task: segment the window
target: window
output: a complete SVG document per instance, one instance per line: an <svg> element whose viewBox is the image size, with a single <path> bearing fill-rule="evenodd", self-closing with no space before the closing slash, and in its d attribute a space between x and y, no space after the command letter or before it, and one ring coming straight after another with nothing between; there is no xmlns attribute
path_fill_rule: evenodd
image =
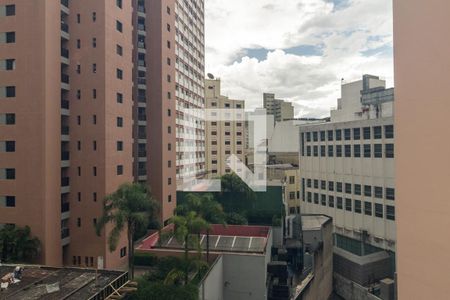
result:
<svg viewBox="0 0 450 300"><path fill-rule="evenodd" d="M93 176L97 176L97 167L93 167Z"/></svg>
<svg viewBox="0 0 450 300"><path fill-rule="evenodd" d="M321 180L321 188L322 190L326 190L326 181L325 180Z"/></svg>
<svg viewBox="0 0 450 300"><path fill-rule="evenodd" d="M321 157L326 157L326 147L325 145L321 145L320 148L320 153Z"/></svg>
<svg viewBox="0 0 450 300"><path fill-rule="evenodd" d="M327 133L328 137L328 141L333 141L333 130L328 130Z"/></svg>
<svg viewBox="0 0 450 300"><path fill-rule="evenodd" d="M380 126L375 126L374 128L373 126L373 131L374 139L381 139L382 137L382 127Z"/></svg>
<svg viewBox="0 0 450 300"><path fill-rule="evenodd" d="M333 157L334 155L334 149L333 145L328 145L328 157Z"/></svg>
<svg viewBox="0 0 450 300"><path fill-rule="evenodd" d="M342 139L342 131L339 129L338 129L335 131L336 135L336 141L341 141Z"/></svg>
<svg viewBox="0 0 450 300"><path fill-rule="evenodd" d="M123 71L121 69L117 69L116 71L116 75L118 79L122 80L123 78Z"/></svg>
<svg viewBox="0 0 450 300"><path fill-rule="evenodd" d="M81 141L77 141L77 150L80 151L81 151Z"/></svg>
<svg viewBox="0 0 450 300"><path fill-rule="evenodd" d="M7 113L3 116L5 116L4 120L4 124L7 125L15 125L16 123L16 118L15 114L11 113ZM1 121L1 117L0 119Z"/></svg>
<svg viewBox="0 0 450 300"><path fill-rule="evenodd" d="M122 0L116 0L116 3L117 7L122 8Z"/></svg>
<svg viewBox="0 0 450 300"><path fill-rule="evenodd" d="M337 192L342 193L343 189L342 182L336 182L336 188Z"/></svg>
<svg viewBox="0 0 450 300"><path fill-rule="evenodd" d="M97 17L96 12L93 12L92 14L92 18L93 22L96 22L96 15Z"/></svg>
<svg viewBox="0 0 450 300"><path fill-rule="evenodd" d="M372 203L370 202L364 202L364 214L370 216L372 216Z"/></svg>
<svg viewBox="0 0 450 300"><path fill-rule="evenodd" d="M123 165L118 165L117 168L117 175L123 175Z"/></svg>
<svg viewBox="0 0 450 300"><path fill-rule="evenodd" d="M117 127L123 127L123 118L121 117L117 117Z"/></svg>
<svg viewBox="0 0 450 300"><path fill-rule="evenodd" d="M170 16L171 12L170 8L168 5L167 8L167 14L169 14Z"/></svg>
<svg viewBox="0 0 450 300"><path fill-rule="evenodd" d="M14 16L16 14L15 11L15 5L6 5L5 8L5 16Z"/></svg>
<svg viewBox="0 0 450 300"><path fill-rule="evenodd" d="M123 26L121 22L120 21L116 21L116 30L120 32L123 32Z"/></svg>
<svg viewBox="0 0 450 300"><path fill-rule="evenodd" d="M351 145L345 145L344 147L345 157L349 158L350 156L351 158Z"/></svg>
<svg viewBox="0 0 450 300"><path fill-rule="evenodd" d="M5 59L4 62L4 70L9 71L15 70L16 68L16 60L14 59Z"/></svg>
<svg viewBox="0 0 450 300"><path fill-rule="evenodd" d="M93 224L94 226L97 225L97 218L93 218Z"/></svg>
<svg viewBox="0 0 450 300"><path fill-rule="evenodd" d="M97 41L95 37L92 39L92 47L95 48L96 48L97 44Z"/></svg>
<svg viewBox="0 0 450 300"><path fill-rule="evenodd" d="M357 195L361 195L361 185L359 184L355 184L354 187L354 194Z"/></svg>
<svg viewBox="0 0 450 300"><path fill-rule="evenodd" d="M172 183L172 178L168 178L168 185L171 185Z"/></svg>
<svg viewBox="0 0 450 300"><path fill-rule="evenodd" d="M316 142L318 141L318 132L313 132L313 141Z"/></svg>
<svg viewBox="0 0 450 300"><path fill-rule="evenodd" d="M4 144L5 148L5 152L15 152L16 150L16 145L15 141L5 141Z"/></svg>
<svg viewBox="0 0 450 300"><path fill-rule="evenodd" d="M395 200L395 189L393 188L386 188L386 199L391 200Z"/></svg>
<svg viewBox="0 0 450 300"><path fill-rule="evenodd" d="M394 158L394 144L385 144L385 157L388 158Z"/></svg>
<svg viewBox="0 0 450 300"><path fill-rule="evenodd" d="M96 202L97 202L97 194L95 191L93 194L93 201Z"/></svg>
<svg viewBox="0 0 450 300"><path fill-rule="evenodd" d="M171 42L169 41L167 41L167 48L169 48L170 50L171 46Z"/></svg>
<svg viewBox="0 0 450 300"><path fill-rule="evenodd" d="M382 144L374 144L374 157L377 158L382 158Z"/></svg>
<svg viewBox="0 0 450 300"><path fill-rule="evenodd" d="M289 179L289 184L294 184L295 182L295 176L290 176Z"/></svg>
<svg viewBox="0 0 450 300"><path fill-rule="evenodd" d="M15 43L16 38L15 37L15 32L6 32L6 40L5 38L6 42L7 43Z"/></svg>
<svg viewBox="0 0 450 300"><path fill-rule="evenodd" d="M355 144L354 146L353 144L354 152L354 157L359 158L361 157L361 145L359 145Z"/></svg>
<svg viewBox="0 0 450 300"><path fill-rule="evenodd" d="M126 256L127 254L127 249L128 248L124 247L120 249L120 257L122 258Z"/></svg>
<svg viewBox="0 0 450 300"><path fill-rule="evenodd" d="M15 207L16 205L16 200L15 196L0 196L0 206L11 207Z"/></svg>
<svg viewBox="0 0 450 300"><path fill-rule="evenodd" d="M80 125L81 125L81 116L78 115L77 118L77 124Z"/></svg>
<svg viewBox="0 0 450 300"><path fill-rule="evenodd" d="M93 150L96 151L97 149L97 142L95 141L93 141Z"/></svg>
<svg viewBox="0 0 450 300"><path fill-rule="evenodd" d="M334 208L334 196L329 195L331 196L327 197L329 198L329 207Z"/></svg>
<svg viewBox="0 0 450 300"><path fill-rule="evenodd" d="M311 133L309 132L307 132L306 135L307 142L310 142L311 140Z"/></svg>
<svg viewBox="0 0 450 300"><path fill-rule="evenodd" d="M361 135L361 131L360 128L353 128L353 139L356 140L360 140Z"/></svg>
<svg viewBox="0 0 450 300"><path fill-rule="evenodd" d="M383 205L378 203L375 203L375 216L379 218L383 218Z"/></svg>
<svg viewBox="0 0 450 300"><path fill-rule="evenodd" d="M352 209L352 200L348 198L346 198L345 201L345 209L346 211L350 211L351 213Z"/></svg>
<svg viewBox="0 0 450 300"><path fill-rule="evenodd" d="M77 14L77 23L80 24L81 22L81 15L79 14Z"/></svg>
<svg viewBox="0 0 450 300"><path fill-rule="evenodd" d="M76 66L76 72L77 74L81 74L81 65L78 63Z"/></svg>
<svg viewBox="0 0 450 300"><path fill-rule="evenodd" d="M172 150L171 143L169 143L168 146L168 151L171 151Z"/></svg>
<svg viewBox="0 0 450 300"><path fill-rule="evenodd" d="M330 191L334 191L334 182L333 181L329 181L328 184L328 190Z"/></svg>
<svg viewBox="0 0 450 300"><path fill-rule="evenodd" d="M116 53L120 56L124 55L123 54L123 50L122 46L121 46L117 44L116 47Z"/></svg>
<svg viewBox="0 0 450 300"><path fill-rule="evenodd" d="M78 176L81 176L81 167L77 167L77 172Z"/></svg>
<svg viewBox="0 0 450 300"><path fill-rule="evenodd" d="M318 193L314 193L314 202L315 204L319 204L319 194Z"/></svg>
<svg viewBox="0 0 450 300"><path fill-rule="evenodd" d="M79 101L81 98L81 90L77 90L76 96Z"/></svg>
<svg viewBox="0 0 450 300"><path fill-rule="evenodd" d="M368 185L364 185L364 195L368 197L371 197L372 195L372 187Z"/></svg>
<svg viewBox="0 0 450 300"><path fill-rule="evenodd" d="M80 49L81 47L81 40L79 39L77 39L77 48Z"/></svg>
<svg viewBox="0 0 450 300"><path fill-rule="evenodd" d="M289 194L289 198L290 200L294 200L295 198L295 192L290 192Z"/></svg>
<svg viewBox="0 0 450 300"><path fill-rule="evenodd" d="M95 89L92 90L93 95L93 99L96 99L97 97L97 90Z"/></svg>
<svg viewBox="0 0 450 300"><path fill-rule="evenodd" d="M167 24L167 31L170 32L171 31L171 27L170 24Z"/></svg>
<svg viewBox="0 0 450 300"><path fill-rule="evenodd" d="M366 158L370 158L371 156L371 145L369 144L365 144L363 145L364 147L364 157Z"/></svg>
<svg viewBox="0 0 450 300"><path fill-rule="evenodd" d="M307 156L310 157L311 155L311 146L307 146Z"/></svg>
<svg viewBox="0 0 450 300"><path fill-rule="evenodd" d="M172 195L168 195L168 202L171 203L172 201Z"/></svg>
<svg viewBox="0 0 450 300"><path fill-rule="evenodd" d="M171 59L169 58L167 58L167 65L169 65L170 67L171 63Z"/></svg>
<svg viewBox="0 0 450 300"><path fill-rule="evenodd" d="M394 126L392 125L386 125L385 127L384 125L385 134L385 138L388 139L394 138Z"/></svg>
<svg viewBox="0 0 450 300"><path fill-rule="evenodd" d="M342 145L336 145L336 157L342 157Z"/></svg>
<svg viewBox="0 0 450 300"><path fill-rule="evenodd" d="M81 218L77 218L77 227L81 227Z"/></svg>
<svg viewBox="0 0 450 300"><path fill-rule="evenodd" d="M95 115L93 115L93 123L94 125L97 124L97 116Z"/></svg>
<svg viewBox="0 0 450 300"><path fill-rule="evenodd" d="M375 198L379 198L379 199L383 198L383 188L378 186L375 186L374 189L374 194Z"/></svg>
<svg viewBox="0 0 450 300"><path fill-rule="evenodd" d="M339 209L343 209L343 198L341 197L337 197L337 208Z"/></svg>
<svg viewBox="0 0 450 300"><path fill-rule="evenodd" d="M117 103L123 103L123 94L121 93L117 93L116 95L116 99Z"/></svg>
<svg viewBox="0 0 450 300"><path fill-rule="evenodd" d="M167 82L171 82L171 76L169 75L167 75Z"/></svg>
<svg viewBox="0 0 450 300"><path fill-rule="evenodd" d="M310 203L312 202L312 194L313 193L309 192L307 194L307 202Z"/></svg>
<svg viewBox="0 0 450 300"><path fill-rule="evenodd" d="M387 205L386 208L386 219L395 221L395 208L396 207L392 206Z"/></svg>
<svg viewBox="0 0 450 300"><path fill-rule="evenodd" d="M322 206L326 206L327 204L327 200L326 202L327 196L323 194L321 196L321 204Z"/></svg>
<svg viewBox="0 0 450 300"><path fill-rule="evenodd" d="M123 151L123 141L117 141L116 145L117 147L117 151Z"/></svg>
<svg viewBox="0 0 450 300"><path fill-rule="evenodd" d="M16 96L16 87L14 86L5 86L7 87L0 88L1 93L5 95L3 96L7 98L12 98Z"/></svg>
<svg viewBox="0 0 450 300"><path fill-rule="evenodd" d="M312 187L312 180L311 179L307 179L307 187L310 188Z"/></svg>
<svg viewBox="0 0 450 300"><path fill-rule="evenodd" d="M345 193L350 194L352 193L352 184L348 183L345 183Z"/></svg>
<svg viewBox="0 0 450 300"><path fill-rule="evenodd" d="M360 214L362 213L362 205L360 200L354 200L354 212Z"/></svg>
<svg viewBox="0 0 450 300"><path fill-rule="evenodd" d="M81 202L81 192L78 192L77 194L77 198L78 202Z"/></svg>
<svg viewBox="0 0 450 300"><path fill-rule="evenodd" d="M369 127L364 127L363 130L363 136L365 140L367 140L371 138L371 128Z"/></svg>
<svg viewBox="0 0 450 300"><path fill-rule="evenodd" d="M325 131L320 131L320 141L323 141L321 142L325 141L326 137L325 139L326 133Z"/></svg>
<svg viewBox="0 0 450 300"><path fill-rule="evenodd" d="M314 188L317 189L319 188L319 181L318 180L314 180Z"/></svg>
<svg viewBox="0 0 450 300"><path fill-rule="evenodd" d="M314 157L318 157L318 146L313 146L313 149Z"/></svg>
<svg viewBox="0 0 450 300"><path fill-rule="evenodd" d="M347 140L351 140L351 129L344 129L344 139Z"/></svg>

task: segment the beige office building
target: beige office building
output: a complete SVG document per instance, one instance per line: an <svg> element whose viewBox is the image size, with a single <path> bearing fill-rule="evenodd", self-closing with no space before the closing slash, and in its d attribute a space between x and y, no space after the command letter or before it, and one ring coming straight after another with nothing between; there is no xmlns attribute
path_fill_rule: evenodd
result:
<svg viewBox="0 0 450 300"><path fill-rule="evenodd" d="M271 93L263 93L263 107L267 110L267 114L274 116L275 122L285 121L286 120L290 120L294 118L294 108L291 102L283 101L285 100L280 100L275 98L275 94Z"/></svg>
<svg viewBox="0 0 450 300"><path fill-rule="evenodd" d="M209 178L219 177L232 172L231 168L227 163L227 159L232 155L236 155L238 159L245 163L245 158L244 151L245 137L244 133L245 125L243 121L211 121L206 122L206 169ZM246 103L242 100L232 100L225 96L221 95L221 83L220 79L206 79L205 84L206 109L242 110L242 116ZM231 117L235 115L230 113ZM227 114L221 114L224 116Z"/></svg>
<svg viewBox="0 0 450 300"><path fill-rule="evenodd" d="M450 292L450 243L448 239L450 224L449 182L450 152L450 144L448 138L450 131L448 120L450 109L449 95L450 45L449 35L450 21L450 2L446 0L394 0L394 43L396 99L396 169L397 207L397 238L398 244L397 261L398 295L399 299L448 299Z"/></svg>
<svg viewBox="0 0 450 300"><path fill-rule="evenodd" d="M0 0L0 223L31 227L32 234L41 240L41 256L38 263L54 266L69 265L95 267L99 256L104 257L104 268L120 268L127 264L126 239L121 239L117 251L109 252L107 234L96 235L94 226L102 214L104 197L113 192L123 183L132 181L132 39L132 7L129 1L92 0L60 1Z"/></svg>

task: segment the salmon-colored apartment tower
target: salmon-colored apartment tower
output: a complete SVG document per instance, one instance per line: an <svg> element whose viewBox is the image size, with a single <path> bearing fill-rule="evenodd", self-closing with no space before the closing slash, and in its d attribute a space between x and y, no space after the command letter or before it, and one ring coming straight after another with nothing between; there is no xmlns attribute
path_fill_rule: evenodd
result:
<svg viewBox="0 0 450 300"><path fill-rule="evenodd" d="M397 263L398 293L399 299L449 299L450 291L450 242L449 238L450 220L450 143L448 138L450 134L449 118L450 112L450 100L448 90L450 83L450 41L449 37L450 19L450 0L394 0L394 37L396 104L396 187L398 195L397 202Z"/></svg>
<svg viewBox="0 0 450 300"><path fill-rule="evenodd" d="M203 176L205 165L205 141L204 122L182 112L183 108L203 109L205 105L204 94L204 5L203 0L133 0L134 10L134 59L134 114L135 118L134 171L135 180L149 184L153 196L160 204L160 222L165 225L173 214L176 204L177 181L182 181L184 176ZM186 147L196 145L196 149L185 151ZM192 137L195 132L198 137Z"/></svg>
<svg viewBox="0 0 450 300"><path fill-rule="evenodd" d="M104 268L123 268L127 262L126 241L122 238L116 251L109 252L106 234L96 237L94 225L102 214L104 197L114 191L123 183L133 181L132 166L132 69L132 5L130 1L94 0L38 0L0 0L0 224L30 225L34 236L38 237L43 247L39 263L55 266L66 265L96 267L98 257L104 257Z"/></svg>

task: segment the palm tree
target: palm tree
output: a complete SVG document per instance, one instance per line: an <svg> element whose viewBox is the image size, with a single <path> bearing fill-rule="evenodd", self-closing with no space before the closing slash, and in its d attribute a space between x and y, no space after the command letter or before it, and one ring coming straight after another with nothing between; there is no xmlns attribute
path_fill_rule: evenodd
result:
<svg viewBox="0 0 450 300"><path fill-rule="evenodd" d="M191 211L184 215L176 215L171 218L170 222L175 225L174 231L174 235L177 241L184 244L184 268L185 284L188 285L189 267L189 247L192 243L191 235L197 234L204 230L209 230L210 226L202 217L198 216L196 212ZM197 244L201 243L197 240ZM199 252L201 249L199 246Z"/></svg>
<svg viewBox="0 0 450 300"><path fill-rule="evenodd" d="M176 211L178 215L186 215L188 212L193 211L199 216L203 218L204 220L210 224L226 224L226 216L223 210L222 205L215 200L213 194L197 194L191 193L186 196L186 202L183 204L178 206ZM210 236L210 228L207 228L206 231L206 261L209 262L209 256L210 248L209 244Z"/></svg>
<svg viewBox="0 0 450 300"><path fill-rule="evenodd" d="M114 226L109 233L108 239L109 249L111 252L116 250L121 235L124 230L127 230L128 248L128 256L129 268L132 279L134 275L134 244L133 237L137 228L141 226L147 226L150 221L155 215L157 206L149 191L144 185L127 183L120 186L117 191L106 197L104 203L104 211L102 216L96 226L97 235L100 236L103 228L109 223Z"/></svg>
<svg viewBox="0 0 450 300"><path fill-rule="evenodd" d="M31 236L31 230L29 226L26 226L23 228L12 225L5 225L0 231L0 260L4 261L27 262L32 262L35 258L39 256L40 250L40 242L38 238Z"/></svg>

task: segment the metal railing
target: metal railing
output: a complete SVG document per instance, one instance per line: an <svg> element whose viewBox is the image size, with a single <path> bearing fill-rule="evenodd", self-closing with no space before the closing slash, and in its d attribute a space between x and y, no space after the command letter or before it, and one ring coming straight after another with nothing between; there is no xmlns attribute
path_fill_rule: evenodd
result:
<svg viewBox="0 0 450 300"><path fill-rule="evenodd" d="M61 231L61 239L64 239L70 236L70 232L69 228L62 228Z"/></svg>
<svg viewBox="0 0 450 300"><path fill-rule="evenodd" d="M69 202L65 202L61 204L61 212L64 213L70 211L70 204Z"/></svg>
<svg viewBox="0 0 450 300"><path fill-rule="evenodd" d="M61 180L61 185L62 187L66 187L70 185L70 178L68 177L62 177Z"/></svg>
<svg viewBox="0 0 450 300"><path fill-rule="evenodd" d="M61 30L64 32L69 33L69 25L65 23L61 23Z"/></svg>
<svg viewBox="0 0 450 300"><path fill-rule="evenodd" d="M66 151L62 151L61 154L61 159L62 161L66 161L70 159L70 152Z"/></svg>
<svg viewBox="0 0 450 300"><path fill-rule="evenodd" d="M61 129L61 134L64 135L69 135L70 130L69 127L70 126L62 126Z"/></svg>
<svg viewBox="0 0 450 300"><path fill-rule="evenodd" d="M69 109L70 107L69 101L67 100L61 99L61 108L64 109Z"/></svg>
<svg viewBox="0 0 450 300"><path fill-rule="evenodd" d="M61 74L61 82L68 84L69 84L69 75L65 74Z"/></svg>
<svg viewBox="0 0 450 300"><path fill-rule="evenodd" d="M61 48L61 56L67 58L69 58L69 50L65 48Z"/></svg>

